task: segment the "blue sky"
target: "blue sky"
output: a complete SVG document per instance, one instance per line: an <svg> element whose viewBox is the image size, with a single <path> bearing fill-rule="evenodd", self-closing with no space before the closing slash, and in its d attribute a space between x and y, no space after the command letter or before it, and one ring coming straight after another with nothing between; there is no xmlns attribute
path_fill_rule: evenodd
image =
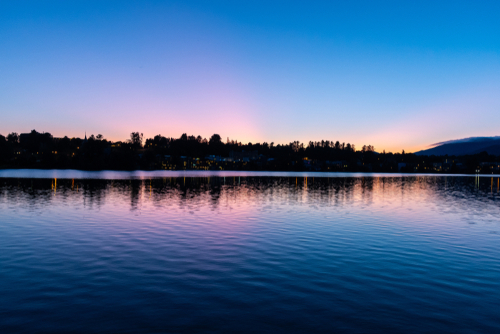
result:
<svg viewBox="0 0 500 334"><path fill-rule="evenodd" d="M350 1L337 2L259 1L182 1L177 2L79 1L0 1L0 133L5 135L9 132L47 131L56 136L82 136L84 130L116 141L126 139L131 131L141 131L147 137L159 134L178 138L183 132L208 137L213 133L242 141L283 143L324 139L374 145L377 150L414 151L436 142L466 137L500 135L500 2Z"/></svg>

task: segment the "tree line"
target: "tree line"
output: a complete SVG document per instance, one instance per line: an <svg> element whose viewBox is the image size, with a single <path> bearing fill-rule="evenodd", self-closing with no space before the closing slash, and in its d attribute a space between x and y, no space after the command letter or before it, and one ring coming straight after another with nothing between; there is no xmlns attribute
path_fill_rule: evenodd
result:
<svg viewBox="0 0 500 334"><path fill-rule="evenodd" d="M263 143L243 143L233 140L223 141L220 135L214 134L209 139L184 133L179 138L167 137L160 135L145 139L141 132L132 132L128 140L115 142L106 140L103 135L91 135L86 139L65 137L56 139L49 133L41 133L33 130L27 134L10 133L6 136L0 135L0 168L69 168L89 170L180 169L227 169L250 170L312 170L335 171L412 172L429 172L437 170L435 164L443 162L442 157L427 157L404 153L377 153L372 145L365 145L357 151L354 144L331 140L311 141L306 144L295 140L287 144ZM474 171L481 161L497 161L497 157L482 154L453 160L447 168L447 172Z"/></svg>

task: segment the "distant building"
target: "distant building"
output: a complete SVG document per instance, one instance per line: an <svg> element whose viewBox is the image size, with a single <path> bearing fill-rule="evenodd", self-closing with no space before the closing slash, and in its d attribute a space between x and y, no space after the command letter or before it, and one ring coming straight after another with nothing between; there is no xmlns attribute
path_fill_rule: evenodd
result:
<svg viewBox="0 0 500 334"><path fill-rule="evenodd" d="M440 172L443 171L443 164L441 163L433 163L433 170L436 171Z"/></svg>
<svg viewBox="0 0 500 334"><path fill-rule="evenodd" d="M86 144L88 140L87 139L86 133L85 131L85 135L84 139L81 144L82 147L86 145L84 144Z"/></svg>
<svg viewBox="0 0 500 334"><path fill-rule="evenodd" d="M259 155L257 150L251 151L246 151L244 150L240 152L230 151L229 157L233 159L233 161L241 161L248 162L252 160L256 160L259 159Z"/></svg>
<svg viewBox="0 0 500 334"><path fill-rule="evenodd" d="M496 171L500 170L500 162L482 162L481 161L480 166L483 171Z"/></svg>
<svg viewBox="0 0 500 334"><path fill-rule="evenodd" d="M343 161L337 160L339 161L326 161L325 164L331 168L342 169L345 162Z"/></svg>

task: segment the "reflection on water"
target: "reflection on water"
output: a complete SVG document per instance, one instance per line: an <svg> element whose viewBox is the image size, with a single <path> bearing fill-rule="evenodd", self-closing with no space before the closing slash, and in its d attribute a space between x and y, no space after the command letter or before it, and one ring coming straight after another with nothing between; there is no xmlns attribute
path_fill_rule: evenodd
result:
<svg viewBox="0 0 500 334"><path fill-rule="evenodd" d="M99 179L43 178L0 178L0 331L5 332L66 332L77 328L83 332L188 332L192 331L245 332L304 332L308 331L375 332L490 332L500 330L500 205L500 178L417 176L393 177L319 177L327 174L289 173L276 176L207 174L202 177L161 177L122 179Z"/></svg>
<svg viewBox="0 0 500 334"><path fill-rule="evenodd" d="M177 202L181 208L209 203L213 209L230 202L246 203L255 200L265 200L284 201L288 203L334 206L359 203L366 205L381 203L395 199L407 202L432 201L434 205L440 202L445 203L448 209L467 211L479 211L485 206L491 209L497 208L496 201L500 195L500 178L468 177L350 177L340 178L308 177L181 177L117 180L89 179L16 179L8 178L0 179L0 197L4 201L42 208L52 202L72 200L81 200L84 207L102 206L107 200L123 207L127 203L133 211L143 204L149 203L154 206L170 205Z"/></svg>

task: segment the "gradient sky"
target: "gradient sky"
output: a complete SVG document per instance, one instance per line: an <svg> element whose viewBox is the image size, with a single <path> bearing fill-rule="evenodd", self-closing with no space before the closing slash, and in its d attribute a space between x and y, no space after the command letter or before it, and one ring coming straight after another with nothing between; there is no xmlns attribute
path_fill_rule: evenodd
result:
<svg viewBox="0 0 500 334"><path fill-rule="evenodd" d="M126 140L132 131L140 131L148 138L158 134L177 138L184 132L209 138L213 133L241 141L287 143L294 140L304 141L327 139L354 143L359 148L364 144L371 144L379 151L416 151L436 142L467 137L500 135L500 1L392 1L316 1L59 1L20 1L0 0L0 133L38 131L50 132L55 136L79 136L102 133L109 140Z"/></svg>

